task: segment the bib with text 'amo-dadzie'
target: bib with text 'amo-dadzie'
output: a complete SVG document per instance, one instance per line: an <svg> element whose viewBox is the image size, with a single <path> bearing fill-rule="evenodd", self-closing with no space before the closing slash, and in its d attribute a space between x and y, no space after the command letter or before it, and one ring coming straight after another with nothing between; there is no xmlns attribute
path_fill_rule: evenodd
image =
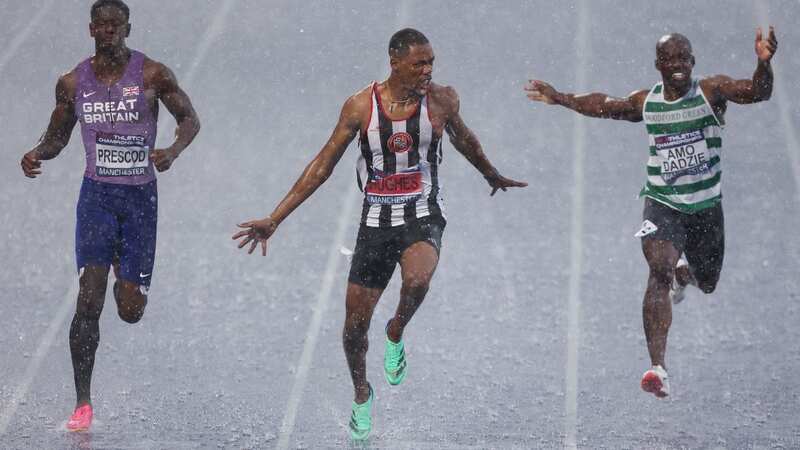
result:
<svg viewBox="0 0 800 450"><path fill-rule="evenodd" d="M640 195L648 197L685 213L693 213L715 205L721 200L721 169L720 158L722 147L721 131L723 124L716 116L712 107L704 95L697 79L693 79L692 86L684 96L674 101L664 100L663 83L658 83L652 88L645 101L643 115L649 139L649 157L647 165L647 182Z"/></svg>

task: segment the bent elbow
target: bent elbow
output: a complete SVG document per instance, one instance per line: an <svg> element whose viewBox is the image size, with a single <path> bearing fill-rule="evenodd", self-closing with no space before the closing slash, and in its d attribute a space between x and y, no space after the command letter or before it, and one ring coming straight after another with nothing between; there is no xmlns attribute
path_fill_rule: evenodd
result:
<svg viewBox="0 0 800 450"><path fill-rule="evenodd" d="M322 166L318 168L312 172L312 176L317 180L318 184L322 184L331 176L332 172L331 168Z"/></svg>

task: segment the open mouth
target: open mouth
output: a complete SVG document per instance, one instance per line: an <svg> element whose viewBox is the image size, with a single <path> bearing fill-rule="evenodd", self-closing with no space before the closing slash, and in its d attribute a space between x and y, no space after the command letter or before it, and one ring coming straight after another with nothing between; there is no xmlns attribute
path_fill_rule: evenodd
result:
<svg viewBox="0 0 800 450"><path fill-rule="evenodd" d="M671 76L672 79L678 81L683 81L687 79L688 78L686 73L680 72L676 72L675 74L674 72Z"/></svg>

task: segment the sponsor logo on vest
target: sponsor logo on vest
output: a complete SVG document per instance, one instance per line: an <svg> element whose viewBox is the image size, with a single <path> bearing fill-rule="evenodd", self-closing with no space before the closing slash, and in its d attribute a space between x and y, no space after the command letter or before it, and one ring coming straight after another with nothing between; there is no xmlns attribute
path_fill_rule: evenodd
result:
<svg viewBox="0 0 800 450"><path fill-rule="evenodd" d="M655 145L658 150L660 150L682 146L688 144L692 144L701 141L705 138L704 135L703 130L695 130L677 134L658 136L655 137Z"/></svg>
<svg viewBox="0 0 800 450"><path fill-rule="evenodd" d="M403 172L384 177L377 175L373 179L368 182L365 190L367 195L367 201L371 204L403 204L415 201L422 195L422 173L418 170L410 172Z"/></svg>
<svg viewBox="0 0 800 450"><path fill-rule="evenodd" d="M408 133L404 132L398 132L391 135L388 140L387 144L390 151L394 153L403 153L408 151L413 145L413 140L412 136Z"/></svg>
<svg viewBox="0 0 800 450"><path fill-rule="evenodd" d="M705 116L713 114L710 108L706 105L704 105L691 109L668 112L645 113L645 118L648 123L656 123L677 122L698 119Z"/></svg>

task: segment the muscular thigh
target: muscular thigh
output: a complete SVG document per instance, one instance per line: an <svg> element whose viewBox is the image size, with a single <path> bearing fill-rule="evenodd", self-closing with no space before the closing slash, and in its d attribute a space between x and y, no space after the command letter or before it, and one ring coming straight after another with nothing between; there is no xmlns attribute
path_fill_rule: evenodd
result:
<svg viewBox="0 0 800 450"><path fill-rule="evenodd" d="M445 224L442 218L423 218L409 226L403 237L404 243L400 261L402 276L405 284L409 281L424 282L429 282L438 264L443 232Z"/></svg>

